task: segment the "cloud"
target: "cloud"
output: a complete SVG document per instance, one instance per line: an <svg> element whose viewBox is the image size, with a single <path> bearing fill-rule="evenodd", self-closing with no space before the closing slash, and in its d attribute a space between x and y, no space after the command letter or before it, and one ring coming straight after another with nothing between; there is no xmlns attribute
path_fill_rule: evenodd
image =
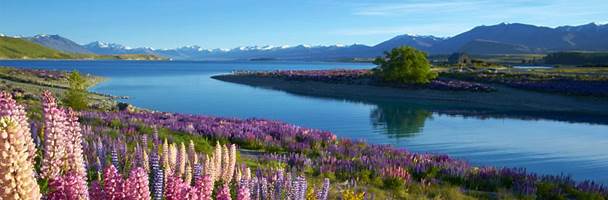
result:
<svg viewBox="0 0 608 200"><path fill-rule="evenodd" d="M337 29L329 32L332 34L346 36L362 36L385 35L399 35L403 34L418 35L432 35L440 37L447 37L452 36L459 33L471 28L469 24L441 24L435 23L433 24L415 25L393 26L364 27L360 28L353 28Z"/></svg>
<svg viewBox="0 0 608 200"><path fill-rule="evenodd" d="M534 17L575 16L595 15L601 13L608 14L608 5L602 0L587 0L587 2L564 0L511 0L507 1L501 0L462 0L458 1L452 0L439 1L435 0L426 1L416 0L412 0L402 3L384 3L362 4L353 7L351 14L357 16L415 16L433 14L440 14L443 16L435 16L444 18L457 16L465 18L472 16L501 15L507 17L530 16Z"/></svg>
<svg viewBox="0 0 608 200"><path fill-rule="evenodd" d="M457 12L468 11L477 9L480 3L484 3L487 1L467 1L463 2L445 1L426 1L424 2L393 3L378 4L374 4L362 5L355 9L352 14L362 16L386 16L403 15L426 12L434 12L438 11L445 12Z"/></svg>

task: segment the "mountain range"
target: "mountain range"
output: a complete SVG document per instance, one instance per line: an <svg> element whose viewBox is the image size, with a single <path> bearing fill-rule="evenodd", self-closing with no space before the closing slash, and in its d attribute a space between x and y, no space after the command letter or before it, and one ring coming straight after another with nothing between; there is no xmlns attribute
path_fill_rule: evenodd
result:
<svg viewBox="0 0 608 200"><path fill-rule="evenodd" d="M263 46L241 47L230 49L205 49L199 46L188 46L171 49L155 49L146 47L132 48L123 45L98 41L83 45L78 45L70 40L57 35L38 35L27 39L44 46L69 53L92 53L105 55L124 54L150 54L170 58L176 60L224 60L247 59L289 59L312 60L325 60L355 58L369 58L378 56L393 48L406 45L411 46L426 52L431 55L440 55L462 52L477 55L500 54L538 54L561 51L608 51L608 24L600 25L593 23L577 26L562 26L554 28L515 23L502 23L497 25L485 26L479 26L455 36L446 38L431 36L400 35L372 46L358 44L346 45L310 46L304 45L275 47L271 46Z"/></svg>

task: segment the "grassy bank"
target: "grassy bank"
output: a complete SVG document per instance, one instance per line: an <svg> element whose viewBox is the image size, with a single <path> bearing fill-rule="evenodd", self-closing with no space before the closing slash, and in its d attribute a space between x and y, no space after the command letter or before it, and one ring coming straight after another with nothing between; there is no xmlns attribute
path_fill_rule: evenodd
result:
<svg viewBox="0 0 608 200"><path fill-rule="evenodd" d="M2 36L0 36L0 59L64 59L87 60L97 59L136 60L166 60L166 58L154 55L135 54L113 55L82 54L68 53L49 48L32 42L21 38L17 38Z"/></svg>

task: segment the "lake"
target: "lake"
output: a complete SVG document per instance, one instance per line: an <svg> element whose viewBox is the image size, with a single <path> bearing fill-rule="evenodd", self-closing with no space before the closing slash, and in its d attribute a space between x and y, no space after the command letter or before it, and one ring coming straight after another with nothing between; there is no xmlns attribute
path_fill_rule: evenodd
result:
<svg viewBox="0 0 608 200"><path fill-rule="evenodd" d="M418 152L440 153L467 160L473 164L512 167L523 167L538 173L558 174L563 173L571 175L576 179L589 179L608 184L608 125L587 123L583 120L559 121L541 117L476 115L474 111L463 114L448 112L450 105L428 102L397 102L393 101L334 99L295 95L290 93L223 82L209 78L210 76L240 70L314 69L357 68L372 68L372 64L358 63L261 61L257 62L192 62L162 61L156 62L136 61L0 61L0 66L13 66L46 69L73 70L108 77L108 81L93 87L93 91L119 96L130 96L126 101L140 107L162 111L246 118L254 117L279 120L303 126L331 131L340 137L358 139L378 144L389 144Z"/></svg>

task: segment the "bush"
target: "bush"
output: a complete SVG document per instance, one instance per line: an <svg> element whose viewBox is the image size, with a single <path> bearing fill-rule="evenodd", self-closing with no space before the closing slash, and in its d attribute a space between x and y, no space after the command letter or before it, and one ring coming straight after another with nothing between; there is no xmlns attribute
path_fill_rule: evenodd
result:
<svg viewBox="0 0 608 200"><path fill-rule="evenodd" d="M374 62L378 67L374 69L374 73L386 81L414 84L426 84L437 77L437 73L433 72L430 68L431 66L425 53L414 48L405 46L392 49L391 52L385 52L384 58L380 57L376 58Z"/></svg>
<svg viewBox="0 0 608 200"><path fill-rule="evenodd" d="M75 110L82 110L88 108L88 99L86 90L88 86L86 80L76 71L72 71L68 77L69 84L69 88L63 100L64 104Z"/></svg>

